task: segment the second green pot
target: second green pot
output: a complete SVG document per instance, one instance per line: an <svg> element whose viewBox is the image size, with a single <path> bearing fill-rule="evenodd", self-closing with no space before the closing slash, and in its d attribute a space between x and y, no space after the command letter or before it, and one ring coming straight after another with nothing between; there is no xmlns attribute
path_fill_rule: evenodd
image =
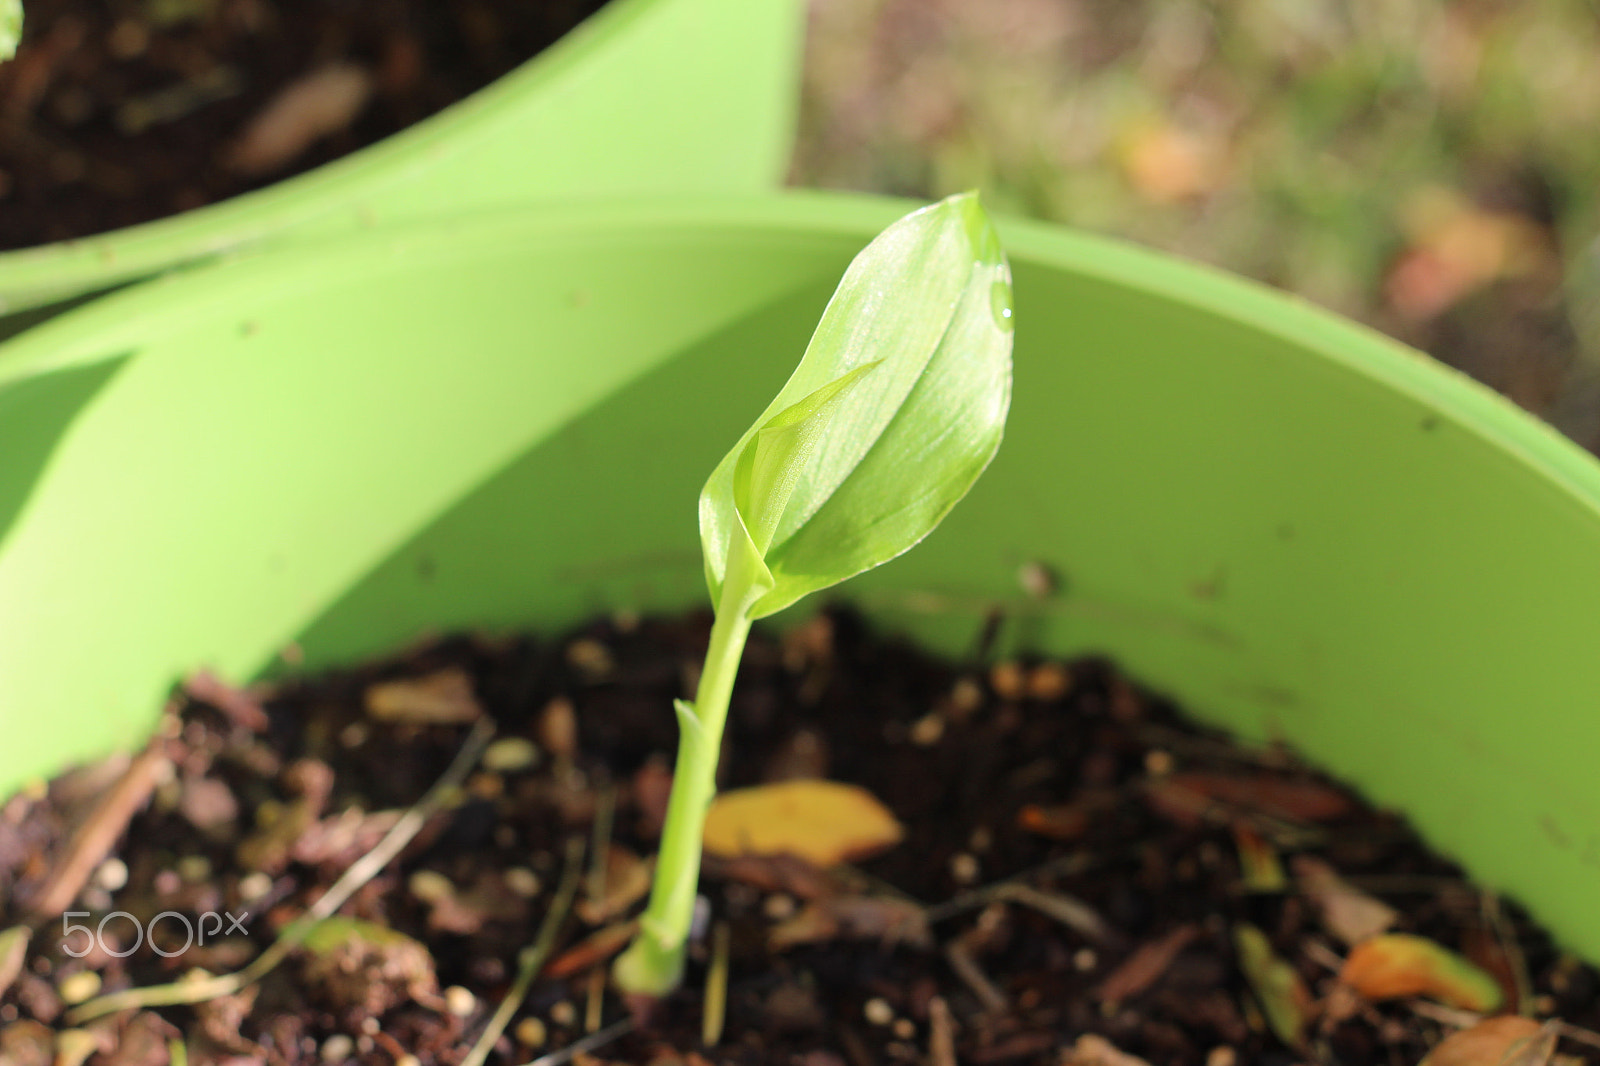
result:
<svg viewBox="0 0 1600 1066"><path fill-rule="evenodd" d="M17 312L99 291L171 267L285 239L317 238L383 224L576 197L684 193L749 193L777 186L788 164L803 30L800 0L613 0L605 8L512 73L441 113L362 151L265 189L158 221L84 239L0 254L0 337L19 331L35 318Z"/></svg>

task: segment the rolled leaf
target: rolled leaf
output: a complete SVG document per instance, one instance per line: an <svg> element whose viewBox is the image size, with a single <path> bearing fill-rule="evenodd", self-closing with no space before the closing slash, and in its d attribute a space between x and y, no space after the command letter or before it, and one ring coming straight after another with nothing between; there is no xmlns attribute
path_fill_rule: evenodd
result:
<svg viewBox="0 0 1600 1066"><path fill-rule="evenodd" d="M714 470L699 498L702 543L713 602L719 602L731 544L747 530L774 580L751 610L756 619L903 553L927 535L972 485L998 449L1011 395L1011 277L995 231L972 192L920 209L892 225L855 258L831 300L799 366L775 399Z"/></svg>

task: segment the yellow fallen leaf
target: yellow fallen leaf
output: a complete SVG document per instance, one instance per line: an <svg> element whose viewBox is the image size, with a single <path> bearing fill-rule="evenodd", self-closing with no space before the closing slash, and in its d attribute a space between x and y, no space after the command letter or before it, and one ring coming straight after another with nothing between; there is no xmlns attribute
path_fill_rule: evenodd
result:
<svg viewBox="0 0 1600 1066"><path fill-rule="evenodd" d="M722 857L789 853L823 867L876 854L899 842L904 830L890 812L866 789L837 782L804 779L786 781L723 793L712 801L705 821L705 850Z"/></svg>
<svg viewBox="0 0 1600 1066"><path fill-rule="evenodd" d="M364 695L366 712L372 719L389 723L419 725L450 725L474 722L482 716L483 711L475 696L471 679L462 669L451 667L423 677L376 683L368 687Z"/></svg>
<svg viewBox="0 0 1600 1066"><path fill-rule="evenodd" d="M1310 992L1292 965L1274 952L1266 935L1255 926L1243 923L1234 926L1233 937L1239 963L1271 1031L1288 1047L1299 1049L1304 1045L1304 1035L1312 1004Z"/></svg>
<svg viewBox="0 0 1600 1066"><path fill-rule="evenodd" d="M1370 1000L1417 996L1428 996L1459 1009L1486 1012L1499 1008L1503 997L1499 986L1491 976L1469 961L1429 939L1409 934L1384 934L1364 941L1353 948L1340 971L1340 980Z"/></svg>

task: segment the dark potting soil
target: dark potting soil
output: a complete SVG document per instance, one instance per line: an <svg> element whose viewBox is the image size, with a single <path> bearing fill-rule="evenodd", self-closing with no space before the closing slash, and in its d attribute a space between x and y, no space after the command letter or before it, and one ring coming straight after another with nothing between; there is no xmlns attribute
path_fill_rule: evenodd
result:
<svg viewBox="0 0 1600 1066"><path fill-rule="evenodd" d="M1280 751L1246 751L1193 726L1103 662L947 663L871 634L850 614L826 614L780 638L758 631L748 648L730 716L722 788L818 776L862 785L903 824L904 839L872 857L826 871L791 858L708 859L701 886L711 933L695 944L685 986L640 1026L604 982L608 960L627 934L655 847L676 738L670 701L692 689L709 619L600 620L558 641L452 639L373 667L246 694L199 677L177 696L145 753L67 774L0 807L0 965L0 1062L164 1065L182 1039L189 1063L460 1063L498 1003L558 895L574 842L603 841L539 977L488 1061L816 1066L1038 1064L1082 1066L1413 1063L1473 1014L1446 985L1398 998L1349 971L1347 943L1388 929L1422 936L1481 965L1512 1011L1561 1021L1562 1054L1592 1056L1600 981L1521 915L1424 850L1398 817L1370 809ZM96 995L245 967L373 847L491 721L496 739L394 861L380 866L339 911L364 922L294 952L256 984L194 1006L160 1006L80 1020L70 1006ZM702 1045L702 1018L722 1004L726 1025L711 1046ZM706 981L719 945L727 945L725 994Z"/></svg>
<svg viewBox="0 0 1600 1066"><path fill-rule="evenodd" d="M486 85L554 42L601 6L602 0L272 0L27 0L24 41L14 61L0 65L0 250L101 233L222 200L324 163L401 130Z"/></svg>

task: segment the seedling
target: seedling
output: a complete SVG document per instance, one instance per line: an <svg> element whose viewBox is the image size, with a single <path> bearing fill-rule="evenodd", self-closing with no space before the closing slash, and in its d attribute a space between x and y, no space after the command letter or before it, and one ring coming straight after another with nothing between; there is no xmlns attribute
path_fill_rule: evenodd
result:
<svg viewBox="0 0 1600 1066"><path fill-rule="evenodd" d="M775 399L714 469L699 498L701 541L715 619L695 699L675 703L681 740L652 892L636 938L615 966L617 984L627 993L659 997L679 982L697 887L705 813L715 791L716 765L734 678L752 622L903 553L930 533L983 472L999 446L1010 400L1012 329L1010 272L995 232L973 192L920 209L890 226L851 262L799 365Z"/></svg>

